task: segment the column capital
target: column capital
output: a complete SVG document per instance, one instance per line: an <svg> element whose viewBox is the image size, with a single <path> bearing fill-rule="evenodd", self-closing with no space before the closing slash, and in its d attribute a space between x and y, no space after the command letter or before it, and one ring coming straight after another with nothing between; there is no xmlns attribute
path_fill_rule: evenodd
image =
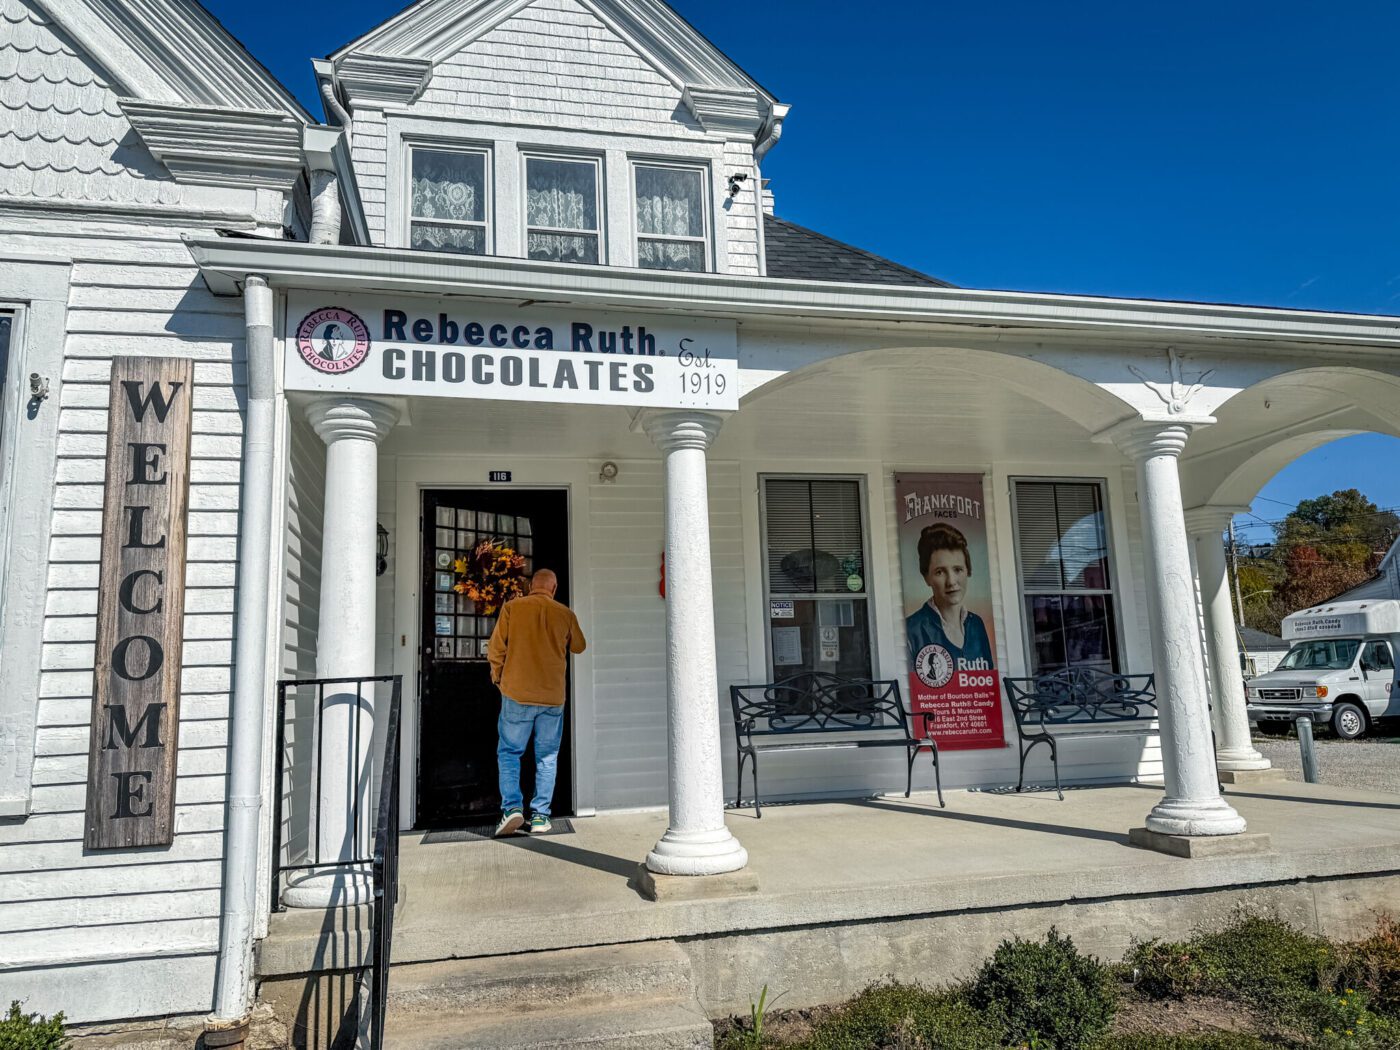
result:
<svg viewBox="0 0 1400 1050"><path fill-rule="evenodd" d="M372 398L331 395L317 398L307 405L306 414L316 432L327 445L342 439L370 440L377 445L389 432L400 416L400 408L391 402Z"/></svg>
<svg viewBox="0 0 1400 1050"><path fill-rule="evenodd" d="M1192 537L1205 536L1217 536L1225 530L1234 516L1249 511L1248 506L1202 505L1184 510L1184 520L1188 532Z"/></svg>
<svg viewBox="0 0 1400 1050"><path fill-rule="evenodd" d="M1142 460L1159 456L1179 457L1193 429L1215 423L1214 417L1155 419L1134 417L1119 422L1093 435L1093 441L1101 443L1111 443L1126 455L1135 460Z"/></svg>
<svg viewBox="0 0 1400 1050"><path fill-rule="evenodd" d="M718 434L726 418L726 414L700 410L678 409L645 410L641 419L642 427L657 447L664 453L679 449L708 449Z"/></svg>

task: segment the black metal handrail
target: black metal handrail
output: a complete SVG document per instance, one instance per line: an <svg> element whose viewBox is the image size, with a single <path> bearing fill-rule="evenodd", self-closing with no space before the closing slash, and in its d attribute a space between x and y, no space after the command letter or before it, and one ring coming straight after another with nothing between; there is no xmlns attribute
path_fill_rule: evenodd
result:
<svg viewBox="0 0 1400 1050"><path fill-rule="evenodd" d="M371 955L367 985L370 991L371 1031L370 1050L380 1050L383 1042L394 912L398 897L398 872L399 842L398 827L400 751L399 740L401 697L401 677L395 675L385 736L385 755L388 761L381 768L389 780L380 786L372 865L373 897Z"/></svg>
<svg viewBox="0 0 1400 1050"><path fill-rule="evenodd" d="M287 872L313 870L370 870L372 891L370 952L361 986L367 994L370 1050L382 1047L394 910L398 896L400 730L402 697L402 676L388 675L321 679L285 679L277 682L277 760L273 801L272 855L270 899L273 912L286 909L281 900L282 879ZM328 860L320 856L320 793L324 736L323 727L328 685L334 687L332 698L354 693L357 706L365 704L367 688L383 684L391 686L381 748L365 756L377 773L372 795L376 808L372 834L364 835L360 820L360 786L365 781L365 770L360 763L360 718L353 719L351 750L355 763L351 823L354 846L351 857ZM287 702L289 690L310 689L315 690L313 781L306 785L314 815L307 829L309 841L302 863L283 862L283 803L291 762L287 752Z"/></svg>

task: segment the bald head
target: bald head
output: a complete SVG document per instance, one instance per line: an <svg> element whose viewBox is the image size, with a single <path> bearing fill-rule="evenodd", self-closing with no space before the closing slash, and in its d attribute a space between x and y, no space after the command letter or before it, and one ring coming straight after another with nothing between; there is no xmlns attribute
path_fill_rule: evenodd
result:
<svg viewBox="0 0 1400 1050"><path fill-rule="evenodd" d="M553 596L557 590L558 580L555 572L547 568L543 568L536 571L531 578L531 592L541 592Z"/></svg>

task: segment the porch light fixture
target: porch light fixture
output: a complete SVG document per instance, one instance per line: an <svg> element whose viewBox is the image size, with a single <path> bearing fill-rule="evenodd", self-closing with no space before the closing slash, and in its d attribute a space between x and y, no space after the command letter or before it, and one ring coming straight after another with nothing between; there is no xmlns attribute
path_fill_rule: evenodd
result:
<svg viewBox="0 0 1400 1050"><path fill-rule="evenodd" d="M617 464L612 461L606 461L601 466L599 473L599 479L602 483L607 484L614 483L619 471Z"/></svg>
<svg viewBox="0 0 1400 1050"><path fill-rule="evenodd" d="M385 527L376 523L377 537L376 576L383 576L387 570L387 562L389 535Z"/></svg>
<svg viewBox="0 0 1400 1050"><path fill-rule="evenodd" d="M739 172L737 173L732 173L727 177L728 185L728 193L731 198L736 197L741 188L741 184L748 179L748 173Z"/></svg>

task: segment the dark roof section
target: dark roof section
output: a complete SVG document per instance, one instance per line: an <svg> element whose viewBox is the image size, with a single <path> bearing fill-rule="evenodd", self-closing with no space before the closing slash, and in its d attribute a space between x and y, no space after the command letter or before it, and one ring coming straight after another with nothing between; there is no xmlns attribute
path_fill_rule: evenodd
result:
<svg viewBox="0 0 1400 1050"><path fill-rule="evenodd" d="M1291 649L1291 643L1269 633L1249 627L1244 627L1237 630L1247 651L1265 650L1263 651Z"/></svg>
<svg viewBox="0 0 1400 1050"><path fill-rule="evenodd" d="M920 285L938 287L956 287L951 284L775 216L764 215L767 276L777 278L894 285Z"/></svg>

